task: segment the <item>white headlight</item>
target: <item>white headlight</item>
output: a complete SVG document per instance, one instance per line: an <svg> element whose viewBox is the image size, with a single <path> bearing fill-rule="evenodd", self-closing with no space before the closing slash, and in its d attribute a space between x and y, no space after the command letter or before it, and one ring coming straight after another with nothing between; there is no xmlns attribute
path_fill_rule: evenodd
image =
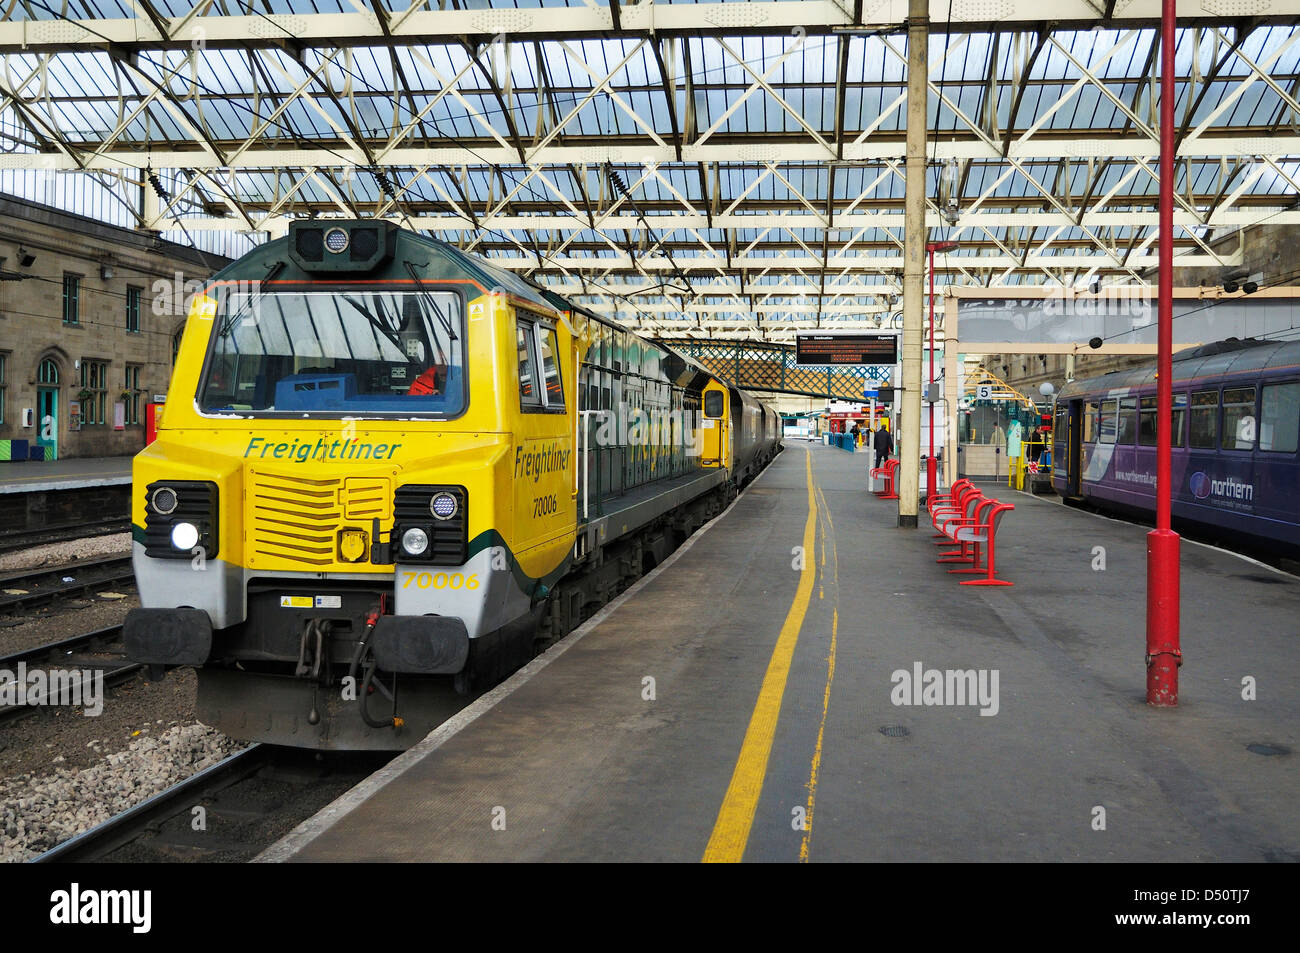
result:
<svg viewBox="0 0 1300 953"><path fill-rule="evenodd" d="M402 548L408 555L417 556L424 554L428 550L429 540L425 531L417 527L412 527L404 532L402 539Z"/></svg>
<svg viewBox="0 0 1300 953"><path fill-rule="evenodd" d="M171 540L174 547L181 550L188 551L194 548L198 543L200 536L199 530L194 524L187 522L179 522L173 525L171 532Z"/></svg>

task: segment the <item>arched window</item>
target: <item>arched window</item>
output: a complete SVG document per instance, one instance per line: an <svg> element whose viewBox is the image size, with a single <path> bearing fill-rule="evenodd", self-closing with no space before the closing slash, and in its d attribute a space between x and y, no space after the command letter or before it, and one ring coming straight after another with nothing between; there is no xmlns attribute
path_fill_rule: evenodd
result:
<svg viewBox="0 0 1300 953"><path fill-rule="evenodd" d="M172 337L172 365L175 365L184 331L185 326L183 322L180 327L175 331Z"/></svg>
<svg viewBox="0 0 1300 953"><path fill-rule="evenodd" d="M60 374L58 364L52 359L46 358L40 364L38 370L38 382L42 385L58 385Z"/></svg>

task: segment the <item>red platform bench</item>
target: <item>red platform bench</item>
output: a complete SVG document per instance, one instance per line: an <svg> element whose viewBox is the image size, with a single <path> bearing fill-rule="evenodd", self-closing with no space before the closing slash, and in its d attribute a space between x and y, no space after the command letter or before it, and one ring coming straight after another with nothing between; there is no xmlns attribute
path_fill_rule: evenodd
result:
<svg viewBox="0 0 1300 953"><path fill-rule="evenodd" d="M883 466L872 468L870 472L870 478L882 477L885 482L884 490L872 490L881 499L891 500L898 499L895 487L896 471L901 462L896 459L886 460Z"/></svg>
<svg viewBox="0 0 1300 953"><path fill-rule="evenodd" d="M995 499L985 498L976 490L964 497L961 515L946 515L936 524L948 541L959 544L959 549L939 554L938 562L970 562L971 566L947 570L958 574L983 574L983 578L962 581L961 585L1012 587L1013 582L996 577L996 538L998 526L1004 514L1015 509L1013 504L1002 503ZM981 555L985 557L981 567Z"/></svg>

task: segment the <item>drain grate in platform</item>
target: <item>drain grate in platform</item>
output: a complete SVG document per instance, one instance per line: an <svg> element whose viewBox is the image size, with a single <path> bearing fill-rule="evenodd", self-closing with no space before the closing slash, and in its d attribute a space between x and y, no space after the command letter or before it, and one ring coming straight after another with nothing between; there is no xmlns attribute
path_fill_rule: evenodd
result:
<svg viewBox="0 0 1300 953"><path fill-rule="evenodd" d="M1290 749L1284 746L1264 743L1253 743L1246 746L1248 751L1263 756L1272 756L1287 755L1291 753Z"/></svg>
<svg viewBox="0 0 1300 953"><path fill-rule="evenodd" d="M910 731L907 727L899 725L888 725L879 727L879 732L887 737L902 737L910 735Z"/></svg>

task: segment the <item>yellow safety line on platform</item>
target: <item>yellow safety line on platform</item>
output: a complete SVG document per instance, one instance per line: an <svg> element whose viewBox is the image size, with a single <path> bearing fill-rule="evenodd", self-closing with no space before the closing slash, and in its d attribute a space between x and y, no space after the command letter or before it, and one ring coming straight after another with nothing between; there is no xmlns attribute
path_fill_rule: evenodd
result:
<svg viewBox="0 0 1300 953"><path fill-rule="evenodd" d="M823 699L823 706L815 748L811 762L809 780L807 784L808 798L805 826L800 848L799 861L805 863L809 862L815 812L816 790L819 778L825 729L836 664L838 625L838 555L830 509L822 490L818 485L817 493L825 519L823 534L823 557L828 549L832 555L832 584L836 603L833 609L831 637L827 662L827 675Z"/></svg>
<svg viewBox="0 0 1300 953"><path fill-rule="evenodd" d="M812 454L808 453L806 461L809 511L803 536L804 562L796 592L769 662L732 777L716 819L714 828L701 862L739 862L743 856L761 792L795 646L808 608L817 571L815 548L818 508L815 496L812 469Z"/></svg>

